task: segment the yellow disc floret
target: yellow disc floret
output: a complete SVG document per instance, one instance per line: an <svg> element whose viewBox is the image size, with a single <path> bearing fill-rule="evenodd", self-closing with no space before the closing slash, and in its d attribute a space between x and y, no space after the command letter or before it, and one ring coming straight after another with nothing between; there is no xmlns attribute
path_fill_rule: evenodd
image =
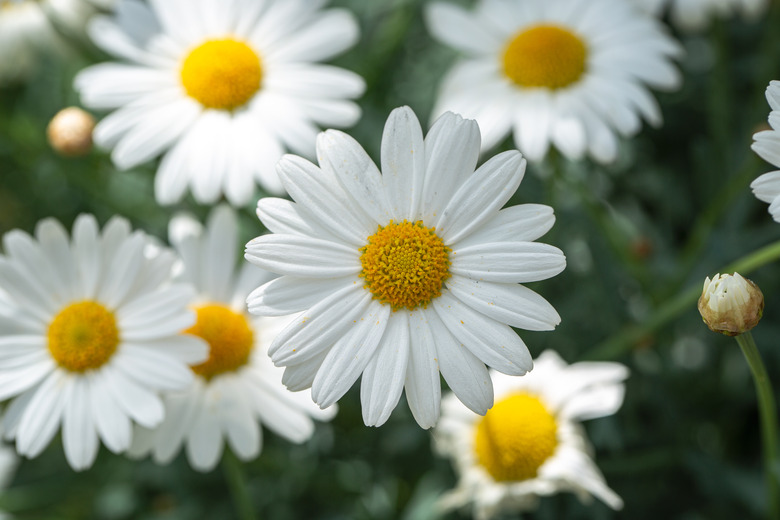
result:
<svg viewBox="0 0 780 520"><path fill-rule="evenodd" d="M554 25L539 25L521 31L507 45L503 58L504 72L515 84L524 87L541 87L553 90L565 87L579 80L585 70L586 65L587 49L582 39L568 30Z"/></svg>
<svg viewBox="0 0 780 520"><path fill-rule="evenodd" d="M57 314L50 324L47 333L49 350L53 358L61 367L73 372L82 372L100 367L108 361L115 352L119 343L119 333L114 314L99 303L92 301L81 301L67 306Z"/></svg>
<svg viewBox="0 0 780 520"><path fill-rule="evenodd" d="M190 52L184 61L181 70L181 81L188 95L205 107L226 110L233 110L247 103L260 88L263 73L260 57L245 43L231 39L208 40Z"/></svg>
<svg viewBox="0 0 780 520"><path fill-rule="evenodd" d="M221 304L209 304L197 308L197 323L184 332L198 336L206 341L210 347L209 357L205 362L191 367L194 372L208 380L217 375L236 370L247 363L254 344L252 328L244 315L236 312Z"/></svg>
<svg viewBox="0 0 780 520"><path fill-rule="evenodd" d="M476 427L475 448L478 461L496 481L518 481L534 478L542 464L554 453L557 445L557 426L555 418L537 397L522 393L512 395L494 405L480 421Z"/></svg>
<svg viewBox="0 0 780 520"><path fill-rule="evenodd" d="M404 308L411 310L419 306L425 306L434 298L439 297L444 281L450 277L449 268L450 263L448 255L450 250L436 234L435 229L426 227L419 221L412 223L405 221L397 223L392 221L386 226L379 226L377 232L367 238L368 244L360 249L362 269L360 276L365 280L365 287L381 302L392 306L393 310Z"/></svg>

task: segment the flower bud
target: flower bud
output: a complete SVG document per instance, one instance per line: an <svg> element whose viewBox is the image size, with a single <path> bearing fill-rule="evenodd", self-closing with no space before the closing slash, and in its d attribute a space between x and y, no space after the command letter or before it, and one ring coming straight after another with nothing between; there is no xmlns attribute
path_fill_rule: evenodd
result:
<svg viewBox="0 0 780 520"><path fill-rule="evenodd" d="M68 107L57 113L50 122L47 128L47 134L48 140L53 149L61 155L68 157L74 157L86 155L92 149L92 134L95 124L93 116L78 107Z"/></svg>
<svg viewBox="0 0 780 520"><path fill-rule="evenodd" d="M722 275L716 274L711 280L708 276L704 282L702 294L698 302L698 308L703 320L711 330L730 336L734 336L744 333L757 325L762 316L764 305L764 296L756 284L735 272L733 275L726 274Z"/></svg>

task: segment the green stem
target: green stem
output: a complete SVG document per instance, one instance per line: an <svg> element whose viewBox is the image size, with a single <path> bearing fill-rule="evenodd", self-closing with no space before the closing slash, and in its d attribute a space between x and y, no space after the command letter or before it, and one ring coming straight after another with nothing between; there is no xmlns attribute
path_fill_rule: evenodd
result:
<svg viewBox="0 0 780 520"><path fill-rule="evenodd" d="M222 459L222 465L227 483L233 500L236 511L240 520L256 520L257 516L250 498L247 487L246 477L241 463L230 450L227 449Z"/></svg>
<svg viewBox="0 0 780 520"><path fill-rule="evenodd" d="M777 481L773 472L774 464L777 459L777 416L775 400L770 380L761 357L751 333L748 331L735 337L742 350L753 376L759 406L766 481L768 497L769 513L768 518L776 519L780 518L780 498L777 492Z"/></svg>
<svg viewBox="0 0 780 520"><path fill-rule="evenodd" d="M685 290L666 302L645 322L625 327L586 353L584 357L588 359L615 359L629 351L639 342L693 306L701 294L702 289L700 284ZM726 267L719 272L726 273L738 272L745 275L764 265L780 259L780 240L753 252Z"/></svg>

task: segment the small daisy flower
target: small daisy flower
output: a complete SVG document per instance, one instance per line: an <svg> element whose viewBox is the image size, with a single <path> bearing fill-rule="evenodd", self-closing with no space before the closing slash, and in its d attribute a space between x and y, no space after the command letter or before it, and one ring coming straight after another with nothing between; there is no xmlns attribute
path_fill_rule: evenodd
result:
<svg viewBox="0 0 780 520"><path fill-rule="evenodd" d="M360 376L363 418L366 425L383 425L396 405L404 388L413 416L424 429L434 425L440 413L440 372L458 397L472 410L484 414L493 403L493 390L485 364L509 374L522 375L532 368L531 354L511 326L532 330L552 330L561 320L551 304L520 283L547 279L565 268L565 256L555 247L534 242L553 226L552 208L532 203L501 209L518 188L527 163L516 150L497 155L476 170L480 140L478 124L451 113L443 115L424 138L416 115L407 106L393 111L386 124L381 145L381 173L355 139L332 129L317 137L318 167L299 157L285 156L277 168L283 183L295 202L273 198L260 199L257 214L272 233L259 237L247 244L246 259L283 276L258 288L248 298L250 312L271 316L302 312L300 317L278 335L268 351L276 365L287 367L283 380L292 391L311 387L313 399L323 408L339 400Z"/></svg>
<svg viewBox="0 0 780 520"><path fill-rule="evenodd" d="M124 62L99 64L82 71L74 81L85 105L97 109L118 109L99 122L94 137L96 144L112 150L112 159L119 168L128 169L163 154L155 180L156 200L163 205L178 202L189 185L197 202L213 204L223 193L233 205L243 205L252 199L255 181L276 195L284 192L273 167L286 148L300 155L312 156L319 125L345 127L356 123L361 111L351 99L363 94L364 82L357 74L336 67L315 63L333 57L353 45L358 37L358 27L353 15L342 9L321 10L322 0L247 0L190 2L183 0L151 0L148 5L137 0L119 0L116 18L97 17L89 28L95 43Z"/></svg>
<svg viewBox="0 0 780 520"><path fill-rule="evenodd" d="M575 492L582 501L588 501L594 495L614 509L622 509L622 500L608 487L590 455L590 447L579 421L612 415L620 408L624 395L624 379L629 375L626 367L618 363L604 362L584 362L567 365L554 351L545 351L536 359L533 372L521 378L507 376L491 371L497 402L483 417L473 414L451 394L444 397L441 422L433 430L435 446L441 455L452 459L459 478L457 488L443 497L440 505L445 510L471 505L477 519L488 519L503 511L516 512L535 508L539 497L566 491Z"/></svg>
<svg viewBox="0 0 780 520"><path fill-rule="evenodd" d="M670 10L672 20L676 26L689 31L701 30L707 27L713 17L727 18L734 15L737 11L750 20L755 20L765 11L769 4L769 0L633 0L637 5L644 10L657 16L661 16L666 9Z"/></svg>
<svg viewBox="0 0 780 520"><path fill-rule="evenodd" d="M183 277L198 289L195 305L197 323L186 331L203 339L210 345L210 355L206 361L192 367L196 377L188 389L164 395L167 413L164 422L155 430L138 427L130 454L138 456L151 452L156 463L168 463L185 443L187 456L193 468L203 471L211 470L221 458L224 440L241 460L256 458L262 448L260 423L290 441L299 443L309 439L315 429L312 419L328 420L335 415L335 408L321 410L312 402L309 392L295 394L287 390L281 382L283 370L274 366L266 354L273 337L290 321L283 318L250 318L246 310L246 297L258 284L271 279L273 275L245 262L240 272L235 272L238 243L238 223L232 210L224 205L213 210L205 233L199 222L188 216L179 216L171 221L169 236L183 260Z"/></svg>
<svg viewBox="0 0 780 520"><path fill-rule="evenodd" d="M771 109L768 120L771 130L767 130L756 133L753 137L754 141L751 147L759 156L776 167L780 168L780 81L772 80L766 90L766 96ZM780 222L780 171L773 171L761 175L750 184L754 195L760 200L770 204L768 210L775 222Z"/></svg>
<svg viewBox="0 0 780 520"><path fill-rule="evenodd" d="M434 111L434 116L448 110L476 119L484 131L482 147L488 150L513 132L515 145L531 161L541 161L552 144L568 158L577 159L587 153L600 163L612 162L617 156L619 136L632 136L640 130L642 117L655 127L662 122L660 108L648 88L670 90L680 85L680 75L670 59L680 54L680 47L663 29L660 23L622 0L482 0L473 11L445 3L433 3L426 11L427 26L435 38L465 55L445 77Z"/></svg>
<svg viewBox="0 0 780 520"><path fill-rule="evenodd" d="M76 471L92 466L101 440L114 454L125 451L131 443L132 421L152 428L162 422L164 411L159 391L183 388L194 379L188 365L205 359L207 349L201 340L178 333L195 322L194 313L186 307L194 295L190 286L168 282L175 256L165 249L153 248L148 237L140 231L132 232L127 221L114 216L100 233L95 217L83 215L77 218L70 241L64 228L52 218L38 224L35 238L15 229L3 237L5 256L0 256L0 288L6 292L5 303L0 306L0 401L12 398L4 413L1 424L7 440L15 439L18 453L31 458L38 456L62 426L62 440L67 460Z"/></svg>

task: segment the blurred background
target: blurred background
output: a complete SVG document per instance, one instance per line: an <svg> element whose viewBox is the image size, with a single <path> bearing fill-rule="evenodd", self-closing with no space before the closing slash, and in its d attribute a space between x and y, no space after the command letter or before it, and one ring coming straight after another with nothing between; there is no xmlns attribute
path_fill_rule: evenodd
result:
<svg viewBox="0 0 780 520"><path fill-rule="evenodd" d="M769 109L763 92L771 79L780 79L780 6L775 2L759 20L716 19L705 29L692 34L670 27L686 51L679 65L685 79L680 91L657 95L665 121L660 129L644 128L634 139L622 141L618 162L607 167L550 154L543 164L531 165L512 203L537 202L553 205L558 223L542 240L563 249L569 268L556 278L531 285L554 305L564 321L554 333L521 332L533 355L552 348L567 360L616 360L630 366L625 403L617 415L584 423L607 483L625 500L625 510L616 513L597 501L585 506L568 494L542 499L539 510L524 517L539 519L712 519L766 517L757 407L751 375L734 340L708 331L695 307L704 277L725 271L732 263L780 239L780 229L747 186L758 174L774 169L750 151L753 133L765 128ZM59 26L53 48L39 35L25 65L1 42L6 26L0 25L0 63L19 65L0 80L0 234L17 227L31 233L40 218L55 217L69 228L79 212L95 213L101 223L117 213L164 241L168 220L180 209L204 218L210 209L189 198L171 208L155 205L153 193L154 164L118 172L104 151L96 150L81 158L62 158L46 143L46 125L61 108L79 104L71 80L85 66L108 58L90 44L76 26ZM245 466L251 495L261 519L434 519L434 501L457 481L450 463L432 453L430 432L419 429L403 400L382 428L366 428L361 418L357 386L340 403L340 412L331 423L319 424L310 442L295 446L265 430L262 456ZM94 468L81 474L68 468L58 438L38 459L22 461L6 490L0 491L0 508L18 519L230 519L236 517L222 469L203 474L191 470L182 454L169 466L127 460L102 449ZM440 79L455 59L455 52L433 41L423 25L423 0L385 1L333 0L358 15L362 32L360 44L332 62L362 75L367 82L362 121L349 131L378 163L382 128L391 109L411 105L426 127ZM777 389L780 385L780 270L777 261L743 271L765 292L765 317L753 333ZM242 209L241 222L244 242L264 232L252 205ZM509 140L485 156L513 147ZM452 512L447 518L469 518L468 512Z"/></svg>

